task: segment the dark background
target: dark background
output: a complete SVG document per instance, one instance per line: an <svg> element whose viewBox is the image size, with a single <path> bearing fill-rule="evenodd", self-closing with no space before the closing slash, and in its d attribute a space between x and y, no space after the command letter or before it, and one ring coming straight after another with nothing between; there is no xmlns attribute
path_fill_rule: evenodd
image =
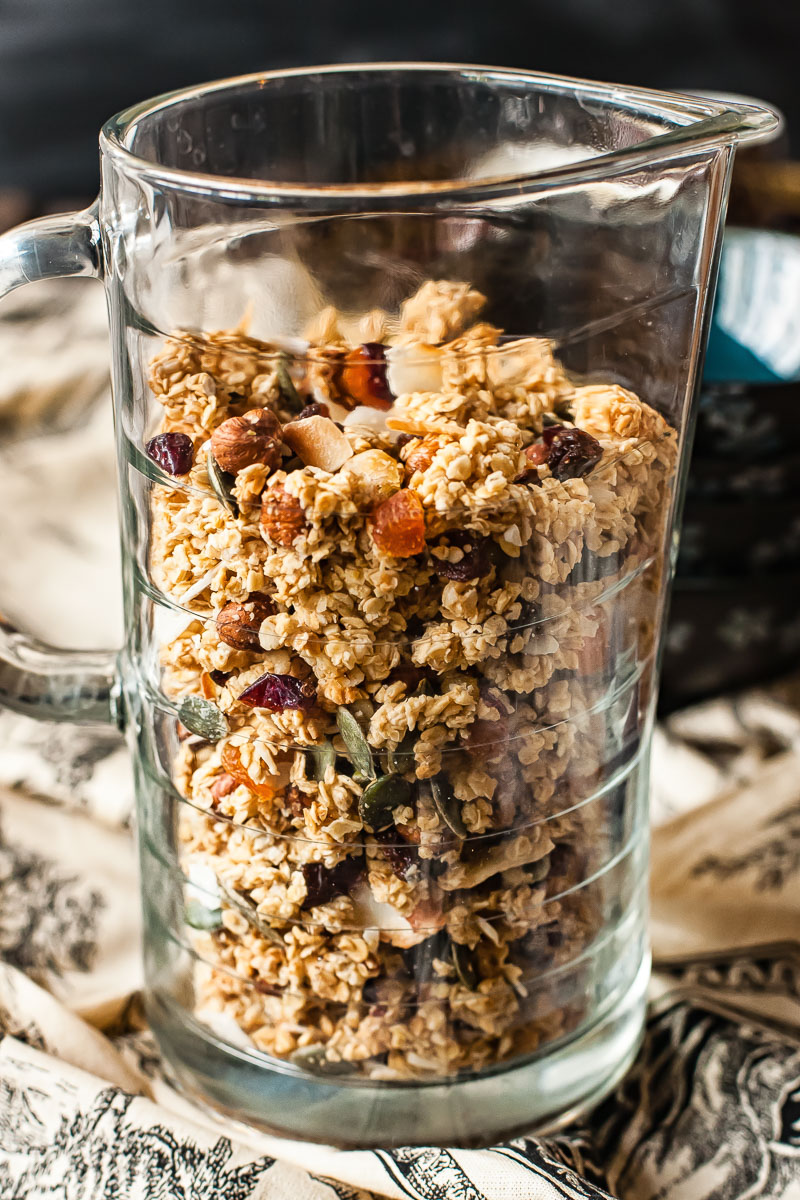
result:
<svg viewBox="0 0 800 1200"><path fill-rule="evenodd" d="M375 0L319 0L315 3L265 0L0 0L0 189L18 188L47 203L93 195L97 185L96 131L108 116L129 104L167 90L231 74L291 65L402 58L473 62L520 67L644 85L737 91L772 101L787 113L791 134L800 127L800 90L796 85L800 22L800 4L795 0L524 0L405 0L392 5Z"/></svg>

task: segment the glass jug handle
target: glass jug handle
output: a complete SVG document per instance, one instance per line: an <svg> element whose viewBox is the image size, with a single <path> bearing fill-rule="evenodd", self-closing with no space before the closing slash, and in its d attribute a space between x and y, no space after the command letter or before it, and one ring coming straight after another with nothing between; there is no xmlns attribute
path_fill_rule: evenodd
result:
<svg viewBox="0 0 800 1200"><path fill-rule="evenodd" d="M23 632L0 614L0 704L16 712L43 719L87 723L119 723L117 651L74 651L55 648ZM51 278L77 276L102 277L102 259L96 206L82 212L42 218L17 227L0 236L0 299L23 284Z"/></svg>

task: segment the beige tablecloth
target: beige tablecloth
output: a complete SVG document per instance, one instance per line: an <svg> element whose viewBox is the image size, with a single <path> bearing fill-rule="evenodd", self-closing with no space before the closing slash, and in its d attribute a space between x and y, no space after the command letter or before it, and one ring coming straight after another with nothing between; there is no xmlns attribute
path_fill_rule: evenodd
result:
<svg viewBox="0 0 800 1200"><path fill-rule="evenodd" d="M136 1200L153 1197L234 1200L313 1200L383 1196L462 1200L616 1196L623 1200L734 1200L800 1197L800 718L788 691L716 702L675 716L657 732L654 749L652 935L656 967L647 1037L637 1063L618 1091L577 1126L547 1139L524 1138L484 1151L419 1148L359 1153L290 1142L217 1120L189 1104L170 1085L139 1012L139 924L135 853L130 830L132 791L127 753L113 732L38 725L0 712L0 1197L18 1200ZM24 291L0 321L0 362L16 364L0 381L0 504L7 518L0 525L0 607L54 641L79 645L115 644L120 631L109 407L105 388L103 307L99 287L62 285Z"/></svg>

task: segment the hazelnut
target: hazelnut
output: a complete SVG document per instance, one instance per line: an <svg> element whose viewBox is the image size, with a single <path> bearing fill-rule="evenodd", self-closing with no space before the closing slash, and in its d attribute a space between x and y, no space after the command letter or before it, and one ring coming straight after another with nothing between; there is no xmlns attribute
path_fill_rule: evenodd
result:
<svg viewBox="0 0 800 1200"><path fill-rule="evenodd" d="M431 464L435 456L445 443L447 439L435 434L430 434L423 437L416 442L403 457L405 462L405 478L407 482L416 471L424 472Z"/></svg>
<svg viewBox="0 0 800 1200"><path fill-rule="evenodd" d="M259 630L261 623L276 611L275 604L269 596L259 592L250 594L244 603L230 602L219 613L216 620L217 633L221 641L235 649L245 651L256 651L260 649Z"/></svg>
<svg viewBox="0 0 800 1200"><path fill-rule="evenodd" d="M262 494L261 523L265 534L278 545L290 547L294 541L307 527L303 509L298 500L285 490L282 484L276 484Z"/></svg>
<svg viewBox="0 0 800 1200"><path fill-rule="evenodd" d="M281 426L276 416L268 409L255 408L242 415L229 418L214 431L211 438L211 448L214 458L222 470L234 474L251 465L262 464L273 470L281 461Z"/></svg>
<svg viewBox="0 0 800 1200"><path fill-rule="evenodd" d="M230 774L225 773L218 776L211 788L211 794L214 800L217 801L231 794L238 785L236 781Z"/></svg>

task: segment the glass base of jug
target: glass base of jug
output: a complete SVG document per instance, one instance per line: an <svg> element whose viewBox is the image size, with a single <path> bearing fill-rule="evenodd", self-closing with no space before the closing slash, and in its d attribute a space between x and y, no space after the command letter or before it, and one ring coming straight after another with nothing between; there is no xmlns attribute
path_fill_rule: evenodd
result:
<svg viewBox="0 0 800 1200"><path fill-rule="evenodd" d="M179 1087L193 1099L234 1119L276 1134L349 1148L389 1147L403 1145L482 1146L525 1133L558 1127L601 1099L616 1084L632 1062L642 1037L650 962L645 960L631 988L589 1028L561 1045L546 1049L514 1067L502 1066L478 1076L439 1083L380 1083L313 1078L258 1054L223 1043L161 994L150 992L147 1004L150 1023Z"/></svg>

